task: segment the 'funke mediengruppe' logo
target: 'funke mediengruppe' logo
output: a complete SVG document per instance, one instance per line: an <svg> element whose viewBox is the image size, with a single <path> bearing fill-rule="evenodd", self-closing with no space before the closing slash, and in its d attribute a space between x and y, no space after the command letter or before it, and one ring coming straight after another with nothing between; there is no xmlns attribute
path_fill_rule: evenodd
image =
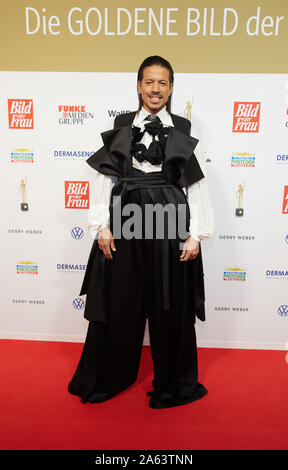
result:
<svg viewBox="0 0 288 470"><path fill-rule="evenodd" d="M85 124L88 119L94 119L94 113L88 111L86 105L58 105L58 109L59 115L58 120L59 124L64 125L81 125Z"/></svg>

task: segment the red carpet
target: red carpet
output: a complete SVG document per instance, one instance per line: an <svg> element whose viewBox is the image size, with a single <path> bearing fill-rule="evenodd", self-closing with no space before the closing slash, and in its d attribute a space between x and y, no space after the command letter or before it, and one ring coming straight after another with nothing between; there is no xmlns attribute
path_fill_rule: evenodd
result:
<svg viewBox="0 0 288 470"><path fill-rule="evenodd" d="M211 349L199 348L199 380L208 388L208 394L197 402L169 409L155 410L149 407L146 392L151 389L152 363L149 347L143 347L140 369L137 382L128 389L110 400L99 404L82 404L79 398L68 393L67 387L80 356L82 345L76 343L0 340L1 371L0 401L1 405L0 448L8 450L97 449L164 449L219 449L228 450L249 449L286 450L288 446L287 432L288 416L288 365L285 360L286 352L282 351Z"/></svg>

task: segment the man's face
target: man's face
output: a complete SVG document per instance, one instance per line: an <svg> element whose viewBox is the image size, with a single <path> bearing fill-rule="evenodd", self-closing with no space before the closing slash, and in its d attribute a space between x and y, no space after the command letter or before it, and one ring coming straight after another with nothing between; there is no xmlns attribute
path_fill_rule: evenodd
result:
<svg viewBox="0 0 288 470"><path fill-rule="evenodd" d="M144 109L148 111L150 114L154 114L158 113L161 109L165 107L169 97L171 95L173 87L173 83L170 84L169 79L169 70L159 65L151 65L153 66L146 67L143 71L143 76L141 82L137 82L138 89L138 93L142 95L143 105Z"/></svg>

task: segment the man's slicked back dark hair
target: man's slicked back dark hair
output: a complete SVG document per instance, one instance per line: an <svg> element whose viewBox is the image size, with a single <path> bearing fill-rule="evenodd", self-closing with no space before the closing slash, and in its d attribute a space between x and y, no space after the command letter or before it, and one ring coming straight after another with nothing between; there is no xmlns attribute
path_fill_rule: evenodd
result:
<svg viewBox="0 0 288 470"><path fill-rule="evenodd" d="M141 64L138 71L137 81L141 82L143 77L143 72L146 67L151 67L149 66L157 65L161 66L165 68L169 71L169 80L170 84L175 82L174 81L174 72L172 67L170 63L165 59L160 56L154 55L156 56L150 56L145 59ZM166 108L169 114L171 114L171 104L172 92L168 99L166 106ZM138 111L140 111L142 107L143 103L142 97L138 92L138 96L139 104Z"/></svg>

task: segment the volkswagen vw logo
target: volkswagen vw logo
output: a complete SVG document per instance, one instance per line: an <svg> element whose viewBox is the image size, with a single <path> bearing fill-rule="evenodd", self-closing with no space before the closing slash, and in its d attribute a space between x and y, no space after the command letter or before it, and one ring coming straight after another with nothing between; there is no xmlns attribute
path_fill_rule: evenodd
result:
<svg viewBox="0 0 288 470"><path fill-rule="evenodd" d="M80 298L75 298L73 301L73 306L74 308L79 310L83 309L85 304L84 300L83 300Z"/></svg>
<svg viewBox="0 0 288 470"><path fill-rule="evenodd" d="M80 227L74 227L71 232L72 237L75 239L80 239L84 236L84 232L82 228Z"/></svg>
<svg viewBox="0 0 288 470"><path fill-rule="evenodd" d="M281 316L288 316L288 305L281 305L278 309L278 314Z"/></svg>

